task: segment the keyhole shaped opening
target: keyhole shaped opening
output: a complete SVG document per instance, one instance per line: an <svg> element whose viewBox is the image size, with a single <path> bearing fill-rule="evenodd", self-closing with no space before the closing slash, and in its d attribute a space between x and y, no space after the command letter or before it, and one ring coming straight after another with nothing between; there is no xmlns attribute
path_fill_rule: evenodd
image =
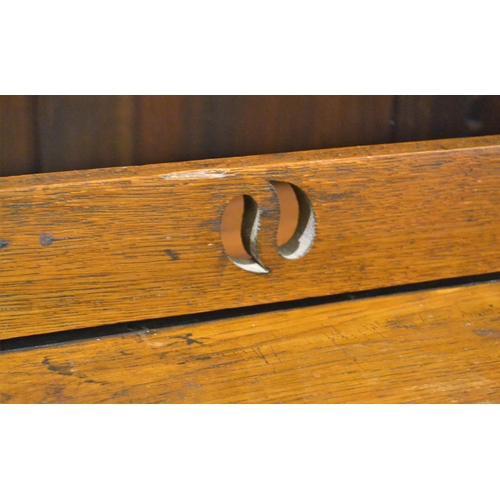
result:
<svg viewBox="0 0 500 500"><path fill-rule="evenodd" d="M290 260L298 259L304 256L310 249L314 241L316 230L316 225L315 216L312 205L308 197L302 189L293 184L286 182L270 180L269 182L274 189L278 197L280 208L280 217L277 236L278 250L283 257Z"/></svg>
<svg viewBox="0 0 500 500"><path fill-rule="evenodd" d="M265 268L258 258L257 245L257 238L259 227L260 212L256 202L250 195L238 195L229 202L224 211L221 222L221 237L223 246L226 253L231 261L244 270L261 274L266 274L270 271Z"/></svg>

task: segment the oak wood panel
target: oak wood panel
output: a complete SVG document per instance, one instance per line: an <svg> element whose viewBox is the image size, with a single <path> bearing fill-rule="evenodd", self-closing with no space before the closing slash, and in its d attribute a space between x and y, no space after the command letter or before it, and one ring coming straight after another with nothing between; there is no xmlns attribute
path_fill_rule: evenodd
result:
<svg viewBox="0 0 500 500"><path fill-rule="evenodd" d="M45 172L126 165L133 163L134 128L134 96L38 96L38 132L40 139L40 156L41 170Z"/></svg>
<svg viewBox="0 0 500 500"><path fill-rule="evenodd" d="M500 173L500 136L443 141L363 147L148 166L59 173L0 179L1 218L0 281L0 334L2 338L302 298L499 271ZM227 203L239 193L253 196L262 210L259 250L264 265L272 271L266 275L251 274L235 266L224 254L219 232L222 213ZM309 253L299 260L289 261L278 254L276 240L280 207L267 179L294 183L305 191L313 205L317 221L317 236Z"/></svg>
<svg viewBox="0 0 500 500"><path fill-rule="evenodd" d="M0 176L35 173L36 169L35 118L35 100L34 96L5 96L0 96Z"/></svg>
<svg viewBox="0 0 500 500"><path fill-rule="evenodd" d="M135 163L176 161L315 149L389 142L392 134L391 119L394 96L139 96L137 102L137 136L135 156Z"/></svg>
<svg viewBox="0 0 500 500"><path fill-rule="evenodd" d="M500 283L492 283L366 299L148 331L144 329L125 335L24 351L0 353L0 402L5 403L458 403L500 403Z"/></svg>

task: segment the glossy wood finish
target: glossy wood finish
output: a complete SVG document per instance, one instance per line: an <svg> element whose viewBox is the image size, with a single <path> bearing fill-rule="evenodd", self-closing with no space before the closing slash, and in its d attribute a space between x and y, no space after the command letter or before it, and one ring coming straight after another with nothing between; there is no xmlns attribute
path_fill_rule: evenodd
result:
<svg viewBox="0 0 500 500"><path fill-rule="evenodd" d="M391 141L392 126L390 122L393 109L393 96L139 96L137 103L137 122L136 163L159 162L246 155L382 143Z"/></svg>
<svg viewBox="0 0 500 500"><path fill-rule="evenodd" d="M35 99L31 96L0 96L0 176L15 175L32 173L36 172L37 166L35 132L36 110Z"/></svg>
<svg viewBox="0 0 500 500"><path fill-rule="evenodd" d="M494 134L500 133L500 96L190 96L160 96L0 96L0 176L74 169L84 169L125 165L188 160L313 149Z"/></svg>
<svg viewBox="0 0 500 500"><path fill-rule="evenodd" d="M7 403L500 403L500 283L492 283L366 299L182 326L153 331L141 330L124 335L25 351L0 353L0 402Z"/></svg>
<svg viewBox="0 0 500 500"><path fill-rule="evenodd" d="M387 142L391 140L392 127L390 122L394 96L161 96L0 96L0 176L65 170L98 168L124 165L200 159Z"/></svg>
<svg viewBox="0 0 500 500"><path fill-rule="evenodd" d="M6 178L0 181L1 218L0 281L0 337L4 338L302 298L500 271L500 220L500 136L442 141L340 149L205 161ZM262 210L259 255L270 274L262 275L251 274L235 266L226 256L221 243L220 222L225 205L238 194L252 195ZM288 261L278 254L276 241L279 217L279 202L267 180L291 182L302 188L311 200L317 218L317 234L311 250L300 260Z"/></svg>
<svg viewBox="0 0 500 500"><path fill-rule="evenodd" d="M42 172L96 168L104 166L125 165L133 163L134 125L134 98L130 96L38 96L38 109L37 124L40 148L40 167Z"/></svg>
<svg viewBox="0 0 500 500"><path fill-rule="evenodd" d="M467 96L452 95L448 96L394 96L394 130L393 141L413 141L446 138L474 136L500 133L500 96L489 96L485 95Z"/></svg>

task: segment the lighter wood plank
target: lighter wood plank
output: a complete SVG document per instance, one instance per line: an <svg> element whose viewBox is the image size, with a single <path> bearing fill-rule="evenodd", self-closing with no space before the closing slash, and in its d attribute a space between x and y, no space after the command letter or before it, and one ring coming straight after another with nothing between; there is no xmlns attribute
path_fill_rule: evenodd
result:
<svg viewBox="0 0 500 500"><path fill-rule="evenodd" d="M0 180L0 237L5 243L0 250L0 338L250 305L500 271L500 203L500 136L490 137L309 152L27 176ZM251 194L263 210L259 238L260 257L270 274L254 275L235 266L225 255L220 238L220 220L226 204L238 194ZM316 213L317 236L310 251L300 260L288 261L279 255L276 242L279 216L279 203L269 183L269 179L294 183L307 192Z"/></svg>
<svg viewBox="0 0 500 500"><path fill-rule="evenodd" d="M0 353L0 402L8 403L457 403L500 403L500 282L367 299L175 327L153 331L138 331L131 334L26 351Z"/></svg>

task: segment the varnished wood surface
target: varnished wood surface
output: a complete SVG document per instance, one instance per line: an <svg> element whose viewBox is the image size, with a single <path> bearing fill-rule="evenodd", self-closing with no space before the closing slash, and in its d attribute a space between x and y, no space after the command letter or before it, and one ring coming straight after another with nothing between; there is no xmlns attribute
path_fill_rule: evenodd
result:
<svg viewBox="0 0 500 500"><path fill-rule="evenodd" d="M133 163L134 129L134 96L37 96L37 132L39 137L40 159L40 171L45 172L91 168L95 168L103 166L126 165Z"/></svg>
<svg viewBox="0 0 500 500"><path fill-rule="evenodd" d="M52 171L199 159L313 149L494 134L500 133L500 96L494 96L183 96L149 95L145 96L0 96L0 176Z"/></svg>
<svg viewBox="0 0 500 500"><path fill-rule="evenodd" d="M500 137L490 137L365 147L190 162L13 177L0 180L0 318L0 338L4 338L249 305L500 271L500 219ZM221 216L227 203L240 193L253 196L262 211L259 245L260 257L271 273L264 275L251 274L235 266L224 253L220 235ZM279 202L267 180L290 182L302 188L311 200L316 217L316 237L311 249L301 260L286 260L278 253L276 241L279 217Z"/></svg>
<svg viewBox="0 0 500 500"><path fill-rule="evenodd" d="M391 118L394 96L135 96L0 96L0 176L65 170L98 168L122 165L177 161L333 147L390 142L392 131Z"/></svg>
<svg viewBox="0 0 500 500"><path fill-rule="evenodd" d="M38 165L36 156L35 123L36 110L35 99L31 96L2 96L0 98L0 176L15 175L32 173L36 172Z"/></svg>
<svg viewBox="0 0 500 500"><path fill-rule="evenodd" d="M24 351L0 353L0 402L5 403L500 403L500 283L497 282L344 302L175 327L153 331L141 330L122 336L104 338Z"/></svg>
<svg viewBox="0 0 500 500"><path fill-rule="evenodd" d="M394 96L317 96L139 96L137 100L137 123L136 162L159 162L247 155L381 143L390 141L392 132L391 119Z"/></svg>
<svg viewBox="0 0 500 500"><path fill-rule="evenodd" d="M0 176L61 170L99 168L121 165L176 161L324 148L493 134L500 134L500 96L215 96L154 96L0 96Z"/></svg>
<svg viewBox="0 0 500 500"><path fill-rule="evenodd" d="M445 138L474 136L500 133L500 96L475 95L463 96L458 95L438 96L426 95L422 96L395 96L394 103L394 132L392 141L415 141Z"/></svg>

